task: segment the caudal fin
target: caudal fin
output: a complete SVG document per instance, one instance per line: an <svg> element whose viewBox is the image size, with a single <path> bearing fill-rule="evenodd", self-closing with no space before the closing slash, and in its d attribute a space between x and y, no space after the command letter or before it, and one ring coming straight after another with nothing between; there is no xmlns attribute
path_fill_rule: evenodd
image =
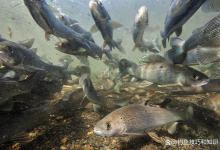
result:
<svg viewBox="0 0 220 150"><path fill-rule="evenodd" d="M119 39L116 41L112 40L112 41L108 43L108 46L111 48L109 49L116 48L122 53L125 53L125 51L121 44L123 42L121 41L123 40Z"/></svg>

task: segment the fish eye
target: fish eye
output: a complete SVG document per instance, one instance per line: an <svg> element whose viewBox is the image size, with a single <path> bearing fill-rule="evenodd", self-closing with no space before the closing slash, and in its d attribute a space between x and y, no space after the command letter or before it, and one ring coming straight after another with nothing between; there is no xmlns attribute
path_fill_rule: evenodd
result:
<svg viewBox="0 0 220 150"><path fill-rule="evenodd" d="M106 129L109 130L111 129L111 125L110 122L107 122L106 125Z"/></svg>
<svg viewBox="0 0 220 150"><path fill-rule="evenodd" d="M198 80L199 80L199 76L194 74L193 77L193 79Z"/></svg>

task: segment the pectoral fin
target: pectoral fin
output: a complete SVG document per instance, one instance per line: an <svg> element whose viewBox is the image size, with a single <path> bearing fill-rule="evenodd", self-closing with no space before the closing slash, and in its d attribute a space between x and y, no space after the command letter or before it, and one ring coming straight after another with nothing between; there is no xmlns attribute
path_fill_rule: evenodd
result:
<svg viewBox="0 0 220 150"><path fill-rule="evenodd" d="M177 130L178 122L175 122L169 125L168 126L167 130L169 134L173 135L176 131Z"/></svg>
<svg viewBox="0 0 220 150"><path fill-rule="evenodd" d="M163 138L158 136L155 132L146 132L146 133L154 142L164 145L165 143L165 139L163 139Z"/></svg>
<svg viewBox="0 0 220 150"><path fill-rule="evenodd" d="M111 21L112 28L115 29L122 27L123 25L118 22L114 21Z"/></svg>

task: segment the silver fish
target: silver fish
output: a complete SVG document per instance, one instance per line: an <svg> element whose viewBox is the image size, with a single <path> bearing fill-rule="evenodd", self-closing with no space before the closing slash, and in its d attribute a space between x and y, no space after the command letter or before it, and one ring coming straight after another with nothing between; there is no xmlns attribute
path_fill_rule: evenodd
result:
<svg viewBox="0 0 220 150"><path fill-rule="evenodd" d="M206 75L192 68L183 66L175 65L169 63L164 59L157 59L155 58L149 63L138 65L127 66L127 72L131 75L137 78L137 79L146 80L153 83L160 85L171 85L190 86L200 86L208 83L209 79Z"/></svg>
<svg viewBox="0 0 220 150"><path fill-rule="evenodd" d="M119 45L121 44L113 40L113 29L112 22L111 18L109 14L103 5L99 0L90 0L89 5L90 10L93 18L95 22L96 26L101 33L104 40L103 48L107 45L108 45L110 49L117 48L120 52L124 52L124 49Z"/></svg>
<svg viewBox="0 0 220 150"><path fill-rule="evenodd" d="M177 36L180 36L182 32L182 27L194 14L206 0L172 0L166 18L165 22L164 31L160 33L163 39L163 41L162 42L164 47L166 47L166 40L169 39L170 35L174 33L175 32Z"/></svg>

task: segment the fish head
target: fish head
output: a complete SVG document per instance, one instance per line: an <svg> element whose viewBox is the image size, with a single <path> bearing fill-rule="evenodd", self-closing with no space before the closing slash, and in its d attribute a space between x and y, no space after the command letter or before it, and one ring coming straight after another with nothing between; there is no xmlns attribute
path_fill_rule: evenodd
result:
<svg viewBox="0 0 220 150"><path fill-rule="evenodd" d="M6 65L16 65L20 63L21 61L22 63L22 57L19 53L19 52L10 47L2 45L0 45L0 62Z"/></svg>
<svg viewBox="0 0 220 150"><path fill-rule="evenodd" d="M89 5L89 7L91 11L92 12L96 14L99 14L98 9L99 9L99 5L102 3L98 0L90 0Z"/></svg>
<svg viewBox="0 0 220 150"><path fill-rule="evenodd" d="M113 112L114 113L111 113L105 117L96 124L94 128L94 133L100 136L106 137L110 137L122 135L124 132L126 128L125 127L124 122L123 124L123 119L118 115Z"/></svg>
<svg viewBox="0 0 220 150"><path fill-rule="evenodd" d="M96 0L90 0L89 5L90 10L94 19L96 20L100 20L98 21L105 19L107 18L105 17L110 17L104 7L102 3L100 2L102 1Z"/></svg>
<svg viewBox="0 0 220 150"><path fill-rule="evenodd" d="M136 16L135 21L136 23L140 22L142 24L148 25L148 11L147 7L143 6L141 7L140 7Z"/></svg>
<svg viewBox="0 0 220 150"><path fill-rule="evenodd" d="M196 87L198 87L208 84L209 80L209 79L206 75L201 72L189 67L186 67L180 76L179 81L182 82L182 85Z"/></svg>

